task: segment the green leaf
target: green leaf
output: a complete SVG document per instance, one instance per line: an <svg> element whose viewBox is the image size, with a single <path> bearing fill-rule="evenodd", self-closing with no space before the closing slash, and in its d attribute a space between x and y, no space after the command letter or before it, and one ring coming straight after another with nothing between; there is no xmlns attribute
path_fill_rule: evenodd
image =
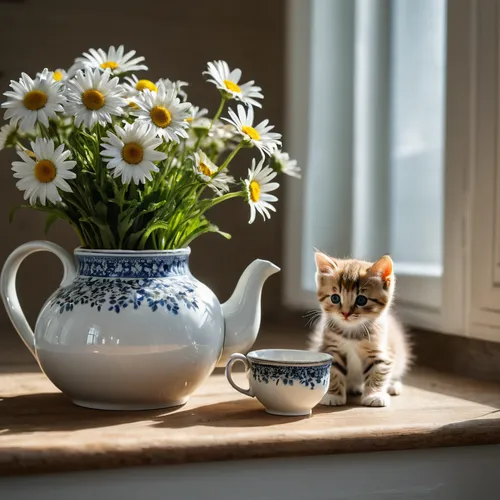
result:
<svg viewBox="0 0 500 500"><path fill-rule="evenodd" d="M101 219L104 221L108 220L107 219L108 213L108 209L107 205L104 202L100 201L95 205L95 209L96 213L99 217Z"/></svg>
<svg viewBox="0 0 500 500"><path fill-rule="evenodd" d="M47 235L50 229L54 222L60 218L62 218L56 213L51 213L47 216L44 229L44 233Z"/></svg>
<svg viewBox="0 0 500 500"><path fill-rule="evenodd" d="M137 231L133 233L127 238L124 241L124 248L130 249L133 250L137 249L137 246L139 241L142 237L145 231L145 229L141 229L140 231Z"/></svg>
<svg viewBox="0 0 500 500"><path fill-rule="evenodd" d="M150 226L143 234L139 243L139 249L144 249L147 241L150 235L155 231L160 229L169 230L171 226L170 225L170 224L164 221L158 221Z"/></svg>
<svg viewBox="0 0 500 500"><path fill-rule="evenodd" d="M84 216L80 218L80 221L93 224L98 227L100 237L102 241L104 248L111 249L117 249L116 241L115 237L110 228L104 220L104 222L93 216Z"/></svg>
<svg viewBox="0 0 500 500"><path fill-rule="evenodd" d="M231 235L227 233L220 231L218 227L209 223L200 227L196 230L189 234L185 240L183 240L179 246L184 247L188 246L193 240L202 235L210 232L219 234L225 238L230 240Z"/></svg>
<svg viewBox="0 0 500 500"><path fill-rule="evenodd" d="M9 212L9 223L12 223L13 220L16 212L22 208L30 208L30 206L28 205L17 205L13 207L12 207L10 211Z"/></svg>
<svg viewBox="0 0 500 500"><path fill-rule="evenodd" d="M225 232L219 231L216 232L225 238L225 239L230 240L232 238L231 234Z"/></svg>

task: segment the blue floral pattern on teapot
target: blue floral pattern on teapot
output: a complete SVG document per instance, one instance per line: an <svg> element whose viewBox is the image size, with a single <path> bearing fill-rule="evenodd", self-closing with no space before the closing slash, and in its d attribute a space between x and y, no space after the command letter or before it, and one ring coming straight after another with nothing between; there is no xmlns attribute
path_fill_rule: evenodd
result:
<svg viewBox="0 0 500 500"><path fill-rule="evenodd" d="M105 310L118 313L128 307L134 308L149 307L153 312L162 307L176 316L182 307L189 309L199 309L196 297L196 283L189 273L186 255L174 256L129 256L125 255L118 257L77 255L79 272L77 278L60 292L53 300L60 314L73 311L75 305L86 304L98 311Z"/></svg>

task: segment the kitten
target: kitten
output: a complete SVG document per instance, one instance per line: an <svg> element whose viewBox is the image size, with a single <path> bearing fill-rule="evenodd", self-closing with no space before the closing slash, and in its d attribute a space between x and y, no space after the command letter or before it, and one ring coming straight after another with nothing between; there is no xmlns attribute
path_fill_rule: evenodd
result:
<svg viewBox="0 0 500 500"><path fill-rule="evenodd" d="M388 406L390 402L390 395L399 395L402 390L402 378L407 370L411 357L411 349L403 328L390 311L395 285L392 259L388 256L384 256L375 263L356 260L346 260L334 259L320 252L315 252L317 270L316 277L318 298L322 309L321 318L311 338L311 350L326 352L333 356L329 390L322 400L320 404L334 406L346 404L348 393L361 396L361 403L366 406Z"/></svg>

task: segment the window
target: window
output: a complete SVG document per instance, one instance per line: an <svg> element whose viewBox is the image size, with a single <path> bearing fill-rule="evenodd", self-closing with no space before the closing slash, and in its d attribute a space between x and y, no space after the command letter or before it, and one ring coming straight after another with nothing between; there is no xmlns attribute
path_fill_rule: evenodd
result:
<svg viewBox="0 0 500 500"><path fill-rule="evenodd" d="M316 307L313 251L315 247L335 256L352 256L372 260L388 252L393 256L398 280L398 309L405 322L418 327L500 340L500 226L500 204L498 195L495 128L498 117L496 97L499 14L496 2L429 0L357 0L349 3L341 0L288 0L287 79L287 148L304 168L304 183L287 183L287 221L285 245L285 304L300 309Z"/></svg>

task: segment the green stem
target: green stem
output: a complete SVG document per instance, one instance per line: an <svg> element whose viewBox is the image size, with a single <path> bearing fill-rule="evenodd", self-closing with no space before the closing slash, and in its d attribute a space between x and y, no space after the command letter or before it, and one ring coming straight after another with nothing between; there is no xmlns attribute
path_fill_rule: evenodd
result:
<svg viewBox="0 0 500 500"><path fill-rule="evenodd" d="M221 115L226 103L228 99L224 97L222 97L219 107L216 112L211 122L209 127L204 134L200 135L194 147L194 151L198 151L199 145L202 139L208 135L213 126L215 122L220 116Z"/></svg>
<svg viewBox="0 0 500 500"><path fill-rule="evenodd" d="M43 125L42 123L38 123L40 130L40 134L43 138L48 139L50 139L50 134L48 128Z"/></svg>
<svg viewBox="0 0 500 500"><path fill-rule="evenodd" d="M209 132L215 122L220 116L221 115L226 103L227 99L228 98L223 97L221 100L221 102L217 111L212 121L208 130Z"/></svg>
<svg viewBox="0 0 500 500"><path fill-rule="evenodd" d="M232 192L218 197L211 200L210 204L206 207L200 210L199 215L203 214L207 211L220 203L221 203L230 199L240 197L244 197L245 193L242 191L238 191L236 192Z"/></svg>
<svg viewBox="0 0 500 500"><path fill-rule="evenodd" d="M78 236L82 247L84 247L86 246L86 242L81 230L78 225L78 224L74 222L70 222L70 223L73 227L77 233Z"/></svg>
<svg viewBox="0 0 500 500"><path fill-rule="evenodd" d="M166 177L171 168L172 163L175 158L175 153L178 148L178 143L173 144L171 143L162 151L167 154L167 158L163 162L163 170L156 175L154 179L154 191L161 185L161 183Z"/></svg>
<svg viewBox="0 0 500 500"><path fill-rule="evenodd" d="M228 156L224 162L219 168L215 174L214 177L215 177L222 171L229 166L229 165L232 160L243 146L245 141L241 141L235 149Z"/></svg>

